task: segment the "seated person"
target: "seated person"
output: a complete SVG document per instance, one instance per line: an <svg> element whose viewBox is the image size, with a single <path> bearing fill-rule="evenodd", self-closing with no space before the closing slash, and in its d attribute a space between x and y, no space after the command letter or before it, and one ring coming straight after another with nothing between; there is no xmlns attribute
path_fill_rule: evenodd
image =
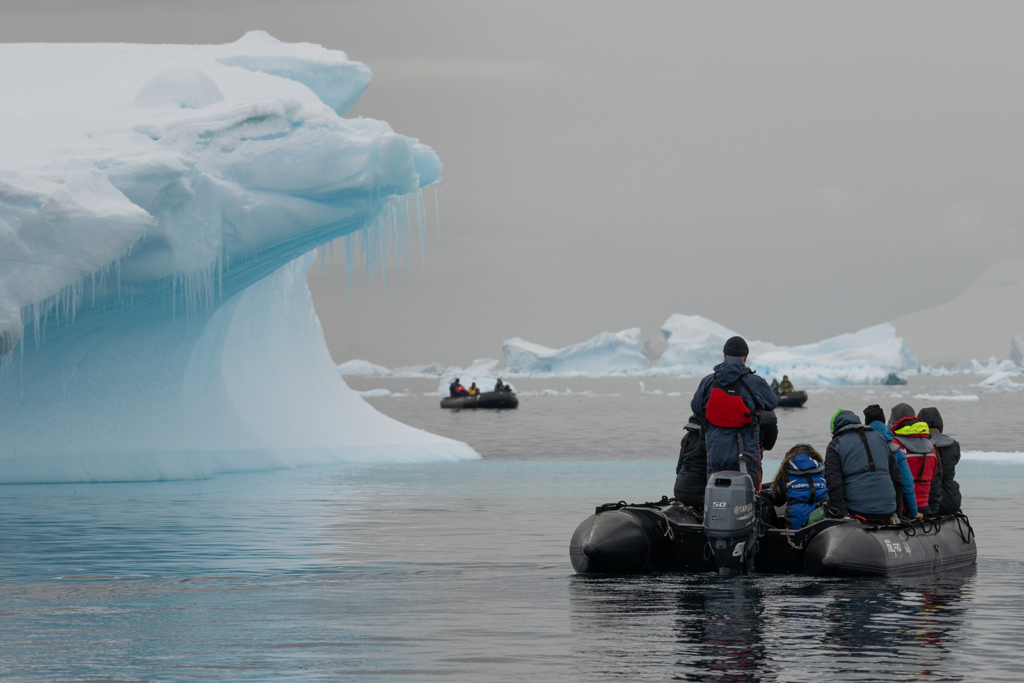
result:
<svg viewBox="0 0 1024 683"><path fill-rule="evenodd" d="M901 499L902 483L900 469L886 439L873 430L865 427L853 412L840 408L832 416L830 428L833 437L826 450L824 463L826 480L831 506L843 514L873 523L888 524L902 511Z"/></svg>
<svg viewBox="0 0 1024 683"><path fill-rule="evenodd" d="M778 380L774 378L773 377L770 387L774 393L779 393L779 389L780 385Z"/></svg>
<svg viewBox="0 0 1024 683"><path fill-rule="evenodd" d="M465 387L462 386L459 378L455 378L449 387L451 397L456 397L465 396L469 394Z"/></svg>
<svg viewBox="0 0 1024 683"><path fill-rule="evenodd" d="M708 480L706 451L701 429L700 419L696 416L692 416L684 429L684 435L681 441L674 488L674 497L679 502L702 512L704 505L705 488Z"/></svg>
<svg viewBox="0 0 1024 683"><path fill-rule="evenodd" d="M936 516L941 503L942 491L940 462L928 425L919 419L908 404L902 403L894 406L890 414L888 424L894 435L891 446L894 451L898 449L903 451L913 477L918 511L926 517Z"/></svg>
<svg viewBox="0 0 1024 683"><path fill-rule="evenodd" d="M936 514L947 515L957 512L960 508L962 499L958 482L955 481L955 471L961 455L960 444L953 438L943 433L943 421L937 408L929 407L921 410L918 417L929 426L932 439L939 457L941 472L940 478L942 491L942 496Z"/></svg>
<svg viewBox="0 0 1024 683"><path fill-rule="evenodd" d="M501 378L498 378L493 390L495 392L501 392L505 391L505 386Z"/></svg>
<svg viewBox="0 0 1024 683"><path fill-rule="evenodd" d="M791 381L789 380L788 375L784 375L782 381L779 386L779 393L789 393L794 391L794 387Z"/></svg>
<svg viewBox="0 0 1024 683"><path fill-rule="evenodd" d="M468 396L476 396L480 394L480 391L475 382L472 382L470 387L468 391Z"/></svg>
<svg viewBox="0 0 1024 683"><path fill-rule="evenodd" d="M784 517L789 528L798 530L807 524L808 518L815 508L829 501L828 489L824 474L824 462L822 456L809 444L796 444L786 454L770 489L772 503L776 506L787 508Z"/></svg>
<svg viewBox="0 0 1024 683"><path fill-rule="evenodd" d="M923 519L923 514L918 511L914 486L914 480L907 463L906 456L902 450L896 448L894 455L900 468L902 484L903 517L907 519ZM893 440L894 436L885 423L884 410L877 404L871 404L864 411L865 423L889 442Z"/></svg>

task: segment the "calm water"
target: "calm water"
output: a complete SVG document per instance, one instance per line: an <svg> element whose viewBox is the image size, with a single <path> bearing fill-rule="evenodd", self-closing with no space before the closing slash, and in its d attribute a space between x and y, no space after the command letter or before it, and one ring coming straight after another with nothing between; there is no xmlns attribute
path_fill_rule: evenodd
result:
<svg viewBox="0 0 1024 683"><path fill-rule="evenodd" d="M1 487L0 504L0 676L5 680L412 680L467 681L718 680L1019 680L1024 614L1024 549L1020 508L1024 458L970 460L961 467L966 509L979 533L978 569L963 575L894 580L828 580L799 577L751 577L737 580L682 576L600 579L574 577L566 552L570 534L597 502L655 499L671 490L675 452L688 398L650 394L692 390L692 380L644 380L648 393L640 397L638 380L517 381L520 391L590 391L596 395L524 396L519 412L474 414L440 411L427 380L358 380L356 388L411 389L415 397L371 399L375 407L413 424L469 441L486 459L473 463L403 466L344 466L222 476L208 481ZM875 390L849 389L813 394L807 409L782 414L780 444L807 439L824 447L824 428L833 409L907 400L917 409L928 403L911 396L975 392L962 379ZM1024 407L1021 394L982 394L979 402L934 401L967 451L1023 451L1014 439Z"/></svg>

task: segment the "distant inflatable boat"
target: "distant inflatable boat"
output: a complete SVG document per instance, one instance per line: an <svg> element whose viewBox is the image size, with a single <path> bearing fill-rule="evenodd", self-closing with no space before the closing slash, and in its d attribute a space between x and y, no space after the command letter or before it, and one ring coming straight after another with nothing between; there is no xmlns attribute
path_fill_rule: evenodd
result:
<svg viewBox="0 0 1024 683"><path fill-rule="evenodd" d="M794 392L782 393L777 393L778 407L783 408L794 408L801 407L806 403L808 396L805 391L792 391Z"/></svg>
<svg viewBox="0 0 1024 683"><path fill-rule="evenodd" d="M902 525L870 525L847 519L828 519L798 530L766 528L751 541L756 547L743 573L802 574L821 576L886 576L940 572L975 565L977 549L973 530L966 515L959 514ZM570 541L570 559L577 574L639 574L659 572L693 573L722 572L715 558L728 561L746 554L742 542L719 553L706 531L699 512L664 498L660 503L630 505L623 502L603 505L577 528Z"/></svg>
<svg viewBox="0 0 1024 683"><path fill-rule="evenodd" d="M441 400L440 407L446 409L514 409L518 407L519 400L514 393L506 392L486 392L473 396L446 397Z"/></svg>

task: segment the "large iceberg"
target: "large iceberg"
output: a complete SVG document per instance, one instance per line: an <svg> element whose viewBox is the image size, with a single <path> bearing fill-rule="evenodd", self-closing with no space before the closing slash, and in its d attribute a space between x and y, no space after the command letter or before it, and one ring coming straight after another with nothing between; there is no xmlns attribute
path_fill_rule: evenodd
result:
<svg viewBox="0 0 1024 683"><path fill-rule="evenodd" d="M503 345L505 372L514 375L604 376L609 375L633 374L648 369L649 362L645 354L640 328L632 328L617 333L603 332L587 341L558 349L549 348L517 337L505 341Z"/></svg>
<svg viewBox="0 0 1024 683"><path fill-rule="evenodd" d="M395 132L385 122L341 117L371 82L370 70L341 53L310 44L283 44L265 33L253 32L226 45L0 44L0 149L0 412L0 482L31 482L158 479L208 476L212 473L343 460L438 460L479 457L467 446L384 418L345 386L328 354L305 280L314 250L338 238L361 240L362 252L380 262L389 243L408 254L408 231L424 224L422 188L438 181L442 164L430 148Z"/></svg>
<svg viewBox="0 0 1024 683"><path fill-rule="evenodd" d="M920 364L890 324L884 323L849 334L844 334L813 344L793 346L780 346L766 342L748 340L750 351L748 364L762 376L779 378L786 373L796 385L882 384L904 374L917 374L920 370ZM709 373L722 358L722 349L726 340L737 333L704 317L675 314L661 328L669 346L661 358L656 374L694 376Z"/></svg>

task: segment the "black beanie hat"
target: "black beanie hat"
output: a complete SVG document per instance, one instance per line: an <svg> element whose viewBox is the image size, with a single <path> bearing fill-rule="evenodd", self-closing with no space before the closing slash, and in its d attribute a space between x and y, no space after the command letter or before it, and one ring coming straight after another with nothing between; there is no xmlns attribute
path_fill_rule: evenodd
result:
<svg viewBox="0 0 1024 683"><path fill-rule="evenodd" d="M918 415L918 418L927 424L929 428L937 429L940 433L943 432L943 421L938 409L934 407L922 408Z"/></svg>
<svg viewBox="0 0 1024 683"><path fill-rule="evenodd" d="M739 336L733 336L727 340L724 346L723 351L726 356L742 357L749 355L749 349L745 340Z"/></svg>
<svg viewBox="0 0 1024 683"><path fill-rule="evenodd" d="M885 419L884 410L877 404L872 404L865 408L864 412L865 424L869 424L875 421L879 421L885 424Z"/></svg>

